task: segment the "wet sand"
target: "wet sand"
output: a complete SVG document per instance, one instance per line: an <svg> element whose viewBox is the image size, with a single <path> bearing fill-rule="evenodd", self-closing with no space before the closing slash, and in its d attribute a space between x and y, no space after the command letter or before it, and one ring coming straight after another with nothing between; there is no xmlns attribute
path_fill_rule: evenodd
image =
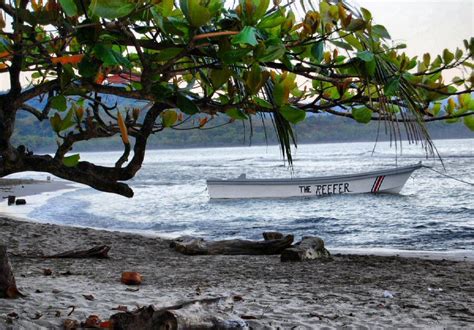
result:
<svg viewBox="0 0 474 330"><path fill-rule="evenodd" d="M111 309L124 304L130 311L137 307L152 304L159 308L183 301L202 298L239 295L244 299L233 304L234 317L255 318L246 321L249 326L256 329L300 329L343 326L424 328L469 327L474 326L474 263L470 261L443 260L434 256L433 260L410 257L337 254L328 262L281 263L278 256L183 256L169 248L169 241L156 237L147 237L136 234L33 223L0 216L0 244L7 244L18 287L27 297L14 300L0 300L0 328L58 328L67 317L83 322L92 313L106 320L117 311ZM99 244L106 244L112 246L109 259L44 259L37 256L57 253L76 248L84 249ZM144 281L137 292L128 291L127 286L119 282L122 271L137 271L143 275ZM19 316L9 324L7 314L16 312ZM44 276L43 269L52 269L52 276ZM82 295L92 295L96 298L91 302ZM74 312L68 317L70 306L75 306Z"/></svg>

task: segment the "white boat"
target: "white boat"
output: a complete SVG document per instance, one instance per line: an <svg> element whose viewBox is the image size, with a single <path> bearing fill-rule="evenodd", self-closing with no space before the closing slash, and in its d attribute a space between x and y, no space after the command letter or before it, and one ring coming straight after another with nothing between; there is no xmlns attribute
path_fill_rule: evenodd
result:
<svg viewBox="0 0 474 330"><path fill-rule="evenodd" d="M414 171L424 166L419 162L418 164L407 166L355 174L331 176L302 178L280 179L247 179L244 174L235 179L207 179L207 186L209 194L211 199L235 199L258 198L312 197L339 194L374 193L390 193L394 194L399 193L410 176Z"/></svg>

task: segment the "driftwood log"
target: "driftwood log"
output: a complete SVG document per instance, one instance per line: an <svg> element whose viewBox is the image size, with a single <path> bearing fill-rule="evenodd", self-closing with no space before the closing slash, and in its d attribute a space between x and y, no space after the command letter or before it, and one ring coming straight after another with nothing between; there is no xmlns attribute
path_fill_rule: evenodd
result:
<svg viewBox="0 0 474 330"><path fill-rule="evenodd" d="M151 305L147 307L143 307L135 311L131 312L118 313L111 316L110 321L113 329L127 330L144 329L244 329L248 328L246 323L240 318L232 314L232 304L233 302L231 298L220 297L189 301L181 304L160 309L156 309Z"/></svg>
<svg viewBox="0 0 474 330"><path fill-rule="evenodd" d="M0 298L15 298L23 296L19 291L16 286L16 282L9 261L7 253L7 248L0 245Z"/></svg>
<svg viewBox="0 0 474 330"><path fill-rule="evenodd" d="M110 249L110 247L106 245L101 245L103 246L96 246L90 249L86 250L72 250L57 254L46 256L43 257L46 258L108 258L108 253Z"/></svg>
<svg viewBox="0 0 474 330"><path fill-rule="evenodd" d="M278 239L260 241L245 240L237 239L206 242L203 238L187 237L182 237L171 242L170 247L183 254L188 255L270 255L279 254L284 250L290 247L294 239L293 235L288 235Z"/></svg>
<svg viewBox="0 0 474 330"><path fill-rule="evenodd" d="M292 261L301 261L317 259L326 259L330 258L330 254L328 250L324 246L324 242L321 238L317 237L303 237L302 240L290 248L284 250L281 255L281 262Z"/></svg>

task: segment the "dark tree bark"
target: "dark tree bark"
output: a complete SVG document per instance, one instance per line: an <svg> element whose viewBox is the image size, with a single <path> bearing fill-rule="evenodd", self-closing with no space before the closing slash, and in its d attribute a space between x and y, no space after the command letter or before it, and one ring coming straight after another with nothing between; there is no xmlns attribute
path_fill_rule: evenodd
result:
<svg viewBox="0 0 474 330"><path fill-rule="evenodd" d="M239 240L241 239L216 241L212 242L205 242L202 238L186 237L177 239L171 243L171 247L182 254L191 255L269 255L280 254L282 251L291 246L293 239L293 235L288 235L280 239L276 239L263 241Z"/></svg>
<svg viewBox="0 0 474 330"><path fill-rule="evenodd" d="M144 307L132 312L119 313L112 315L110 319L113 329L129 330L142 329L241 329L246 327L246 323L241 319L233 315L230 306L225 310L220 306L227 298L208 298L210 299L195 300L157 310L152 306Z"/></svg>
<svg viewBox="0 0 474 330"><path fill-rule="evenodd" d="M15 279L10 265L7 253L7 248L0 245L0 298L15 298L23 296L19 291L16 286Z"/></svg>

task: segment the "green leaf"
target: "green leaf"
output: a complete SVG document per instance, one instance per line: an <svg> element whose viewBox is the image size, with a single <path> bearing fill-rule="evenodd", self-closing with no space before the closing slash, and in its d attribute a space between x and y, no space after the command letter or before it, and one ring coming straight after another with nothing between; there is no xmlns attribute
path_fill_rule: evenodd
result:
<svg viewBox="0 0 474 330"><path fill-rule="evenodd" d="M76 124L74 117L75 112L73 108L71 108L68 112L64 119L62 120L61 124L60 131L63 131L69 128L70 128Z"/></svg>
<svg viewBox="0 0 474 330"><path fill-rule="evenodd" d="M286 49L284 45L282 44L278 44L276 45L272 45L266 48L266 49L263 55L258 57L259 62L270 62L280 58L286 53Z"/></svg>
<svg viewBox="0 0 474 330"><path fill-rule="evenodd" d="M336 46L343 49L348 50L353 50L353 47L349 44L345 42L334 40L329 41Z"/></svg>
<svg viewBox="0 0 474 330"><path fill-rule="evenodd" d="M365 68L367 72L368 75L372 77L375 75L376 67L376 63L375 58L371 61L365 62Z"/></svg>
<svg viewBox="0 0 474 330"><path fill-rule="evenodd" d="M159 62L162 62L167 61L175 57L184 50L182 49L184 48L179 48L169 47L171 48L166 48L162 50L154 56L154 59Z"/></svg>
<svg viewBox="0 0 474 330"><path fill-rule="evenodd" d="M200 27L206 24L210 20L212 15L210 9L206 6L201 4L201 0L180 0L180 7L182 11L190 25L196 28Z"/></svg>
<svg viewBox="0 0 474 330"><path fill-rule="evenodd" d="M92 0L89 8L89 12L93 15L101 17L108 19L114 19L126 16L130 14L135 8L135 3L131 1L127 0Z"/></svg>
<svg viewBox="0 0 474 330"><path fill-rule="evenodd" d="M71 17L77 15L77 7L74 1L75 0L59 0L59 2L61 5L61 6L66 14L66 15Z"/></svg>
<svg viewBox="0 0 474 330"><path fill-rule="evenodd" d="M365 107L362 107L358 108L353 108L352 111L353 118L358 122L361 123L368 123L371 121L372 113L372 112L369 108Z"/></svg>
<svg viewBox="0 0 474 330"><path fill-rule="evenodd" d="M364 30L366 26L366 22L362 19L352 19L348 26L345 28L347 31L356 32L354 31Z"/></svg>
<svg viewBox="0 0 474 330"><path fill-rule="evenodd" d="M254 97L254 102L261 107L269 109L273 109L273 105L269 102L263 99L258 97Z"/></svg>
<svg viewBox="0 0 474 330"><path fill-rule="evenodd" d="M259 29L263 29L272 28L278 26L282 24L286 21L286 18L281 8L270 15L263 18L257 26Z"/></svg>
<svg viewBox="0 0 474 330"><path fill-rule="evenodd" d="M347 42L353 47L358 50L362 50L363 48L362 44L361 43L354 35L351 34L343 36L345 37L342 38Z"/></svg>
<svg viewBox="0 0 474 330"><path fill-rule="evenodd" d="M441 109L441 103L434 103L434 104L431 111L432 111L433 115L436 116L440 113Z"/></svg>
<svg viewBox="0 0 474 330"><path fill-rule="evenodd" d="M56 109L61 112L66 110L67 108L67 100L65 96L61 95L59 95L52 97L50 100L50 104L52 108Z"/></svg>
<svg viewBox="0 0 474 330"><path fill-rule="evenodd" d="M170 127L175 124L178 119L178 115L177 115L176 111L171 110L167 110L161 113L162 120L162 123L164 127Z"/></svg>
<svg viewBox="0 0 474 330"><path fill-rule="evenodd" d="M324 43L321 41L320 41L313 45L313 46L311 49L311 53L314 57L319 64L323 59L324 49Z"/></svg>
<svg viewBox="0 0 474 330"><path fill-rule="evenodd" d="M442 57L443 55L443 60L445 64L449 64L454 58L454 54L449 51L448 49L444 49L443 53Z"/></svg>
<svg viewBox="0 0 474 330"><path fill-rule="evenodd" d="M387 85L384 86L384 92L385 96L395 96L399 90L400 82L399 78L392 78Z"/></svg>
<svg viewBox="0 0 474 330"><path fill-rule="evenodd" d="M374 58L374 54L371 52L366 50L366 51L359 52L357 53L357 57L366 62L369 62L373 60Z"/></svg>
<svg viewBox="0 0 474 330"><path fill-rule="evenodd" d="M257 64L259 63L254 63L249 71L245 72L244 77L248 90L253 94L257 94L258 92L263 86L269 77L271 75L267 72L261 70L260 65Z"/></svg>
<svg viewBox="0 0 474 330"><path fill-rule="evenodd" d="M245 120L249 117L240 110L236 108L231 108L233 109L230 109L225 112L226 114L227 115L233 119L240 120Z"/></svg>
<svg viewBox="0 0 474 330"><path fill-rule="evenodd" d="M231 77L232 71L226 68L224 69L212 69L210 73L210 79L214 88L217 89L219 88L226 83L227 83L228 79Z"/></svg>
<svg viewBox="0 0 474 330"><path fill-rule="evenodd" d="M278 83L274 85L273 90L273 99L274 103L278 106L282 106L288 102L289 92L289 88L284 85L286 84L282 83Z"/></svg>
<svg viewBox="0 0 474 330"><path fill-rule="evenodd" d="M366 21L368 21L372 19L372 15L369 10L368 10L365 8L361 7L360 9L362 13L363 17Z"/></svg>
<svg viewBox="0 0 474 330"><path fill-rule="evenodd" d="M96 77L99 70L99 65L98 60L94 60L90 58L86 57L84 57L80 63L78 65L79 73L82 77L87 78L94 78Z"/></svg>
<svg viewBox="0 0 474 330"><path fill-rule="evenodd" d="M230 50L220 53L219 57L220 57L222 61L226 64L235 64L235 62L241 61L243 57L244 57L253 49L249 48L244 48L246 49L234 49Z"/></svg>
<svg viewBox="0 0 474 330"><path fill-rule="evenodd" d="M50 122L51 126L56 133L59 133L61 129L61 118L58 113L55 113L53 117L50 118Z"/></svg>
<svg viewBox="0 0 474 330"><path fill-rule="evenodd" d="M180 110L186 114L191 115L198 113L200 111L197 105L191 100L184 95L178 92L177 97L177 106Z"/></svg>
<svg viewBox="0 0 474 330"><path fill-rule="evenodd" d="M66 157L63 158L63 164L67 167L75 167L78 163L80 159L80 154L76 154Z"/></svg>
<svg viewBox="0 0 474 330"><path fill-rule="evenodd" d="M104 66L112 66L121 65L128 68L131 68L131 63L119 52L115 50L111 47L103 44L97 44L94 48L94 52L99 59L103 62Z"/></svg>
<svg viewBox="0 0 474 330"><path fill-rule="evenodd" d="M256 38L256 31L257 31L255 27L245 26L240 33L234 36L232 42L234 44L247 44L253 46L257 46L258 42Z"/></svg>
<svg viewBox="0 0 474 330"><path fill-rule="evenodd" d="M253 12L252 17L254 20L258 20L262 17L264 16L267 11L268 5L269 7L270 0L261 0L257 1L253 1L256 5L255 11Z"/></svg>
<svg viewBox="0 0 474 330"><path fill-rule="evenodd" d="M289 122L295 124L296 124L302 121L306 118L306 112L296 107L289 105L283 105L279 110L280 114Z"/></svg>
<svg viewBox="0 0 474 330"><path fill-rule="evenodd" d="M391 37L387 30L384 26L380 25L375 25L373 26L372 27L372 33L373 33L380 37L384 39L391 39Z"/></svg>
<svg viewBox="0 0 474 330"><path fill-rule="evenodd" d="M464 124L472 131L474 131L474 115L471 115L464 117Z"/></svg>

